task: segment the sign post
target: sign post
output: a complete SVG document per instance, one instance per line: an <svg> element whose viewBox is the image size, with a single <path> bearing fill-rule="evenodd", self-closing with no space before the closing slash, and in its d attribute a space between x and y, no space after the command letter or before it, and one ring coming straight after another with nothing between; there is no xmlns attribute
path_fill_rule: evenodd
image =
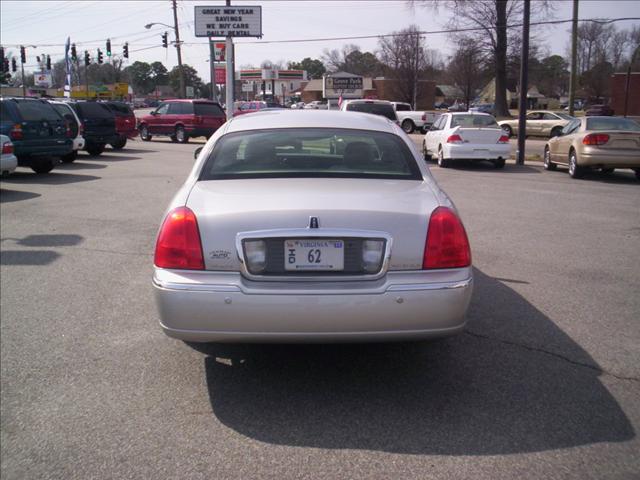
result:
<svg viewBox="0 0 640 480"><path fill-rule="evenodd" d="M233 43L233 37L262 37L262 15L261 6L248 6L236 7L230 5L230 0L226 0L226 6L195 6L195 16L194 29L196 37L225 37L226 83L226 112L228 120L233 117L233 99L234 76L233 62L234 58Z"/></svg>

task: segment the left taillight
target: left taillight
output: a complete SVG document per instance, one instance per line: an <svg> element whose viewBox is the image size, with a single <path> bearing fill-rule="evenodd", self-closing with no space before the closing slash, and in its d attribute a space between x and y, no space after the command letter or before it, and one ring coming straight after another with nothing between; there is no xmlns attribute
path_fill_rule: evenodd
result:
<svg viewBox="0 0 640 480"><path fill-rule="evenodd" d="M462 137L458 134L455 134L451 135L447 138L446 143L455 144L461 144L464 142L463 141Z"/></svg>
<svg viewBox="0 0 640 480"><path fill-rule="evenodd" d="M497 143L501 144L505 144L509 143L509 136L505 134L506 135L501 135Z"/></svg>
<svg viewBox="0 0 640 480"><path fill-rule="evenodd" d="M14 147L12 143L10 142L5 142L2 146L2 151L1 149L2 154L13 154L14 150Z"/></svg>
<svg viewBox="0 0 640 480"><path fill-rule="evenodd" d="M204 270L204 264L201 241L196 216L187 206L176 208L169 212L161 227L156 244L154 263L157 267L171 269Z"/></svg>
<svg viewBox="0 0 640 480"><path fill-rule="evenodd" d="M462 222L454 211L446 207L438 207L432 212L429 222L423 258L423 269L439 269L467 267L471 265L471 253L468 238Z"/></svg>
<svg viewBox="0 0 640 480"><path fill-rule="evenodd" d="M610 138L608 134L599 134L593 133L585 136L582 141L583 145L596 146L603 145L607 143Z"/></svg>
<svg viewBox="0 0 640 480"><path fill-rule="evenodd" d="M82 137L84 134L84 125L81 121L79 124L78 131L78 136Z"/></svg>

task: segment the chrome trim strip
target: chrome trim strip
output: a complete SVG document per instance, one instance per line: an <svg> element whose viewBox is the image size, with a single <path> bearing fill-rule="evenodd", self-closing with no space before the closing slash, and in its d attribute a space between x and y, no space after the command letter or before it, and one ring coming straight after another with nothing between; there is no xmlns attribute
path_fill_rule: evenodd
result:
<svg viewBox="0 0 640 480"><path fill-rule="evenodd" d="M274 282L286 282L295 281L299 282L318 281L328 282L333 281L366 280L375 280L384 276L388 270L393 240L389 233L378 231L347 229L319 229L300 228L298 229L279 229L239 232L236 236L236 252L241 265L241 272L244 277L255 281ZM245 262L242 241L248 239L277 238L279 237L300 238L338 238L345 237L368 238L384 238L386 246L381 269L376 274L366 275L307 275L285 276L255 275L250 273Z"/></svg>
<svg viewBox="0 0 640 480"><path fill-rule="evenodd" d="M432 283L410 284L400 284L390 285L385 292L419 291L428 290L444 290L466 288L472 284L472 277L463 281L448 283Z"/></svg>
<svg viewBox="0 0 640 480"><path fill-rule="evenodd" d="M180 283L174 282L165 282L153 277L152 280L153 285L159 288L170 290L205 292L209 292L230 293L228 292L242 293L241 287L234 285L208 284Z"/></svg>

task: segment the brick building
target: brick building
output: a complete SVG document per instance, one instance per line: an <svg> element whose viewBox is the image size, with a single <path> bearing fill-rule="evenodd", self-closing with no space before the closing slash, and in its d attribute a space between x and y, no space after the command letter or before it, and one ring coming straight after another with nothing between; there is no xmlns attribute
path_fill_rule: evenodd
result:
<svg viewBox="0 0 640 480"><path fill-rule="evenodd" d="M611 98L610 104L616 115L624 115L625 105L625 97L627 77L627 73L617 73L612 75L610 80ZM640 116L640 72L632 72L630 76L629 95L627 107L627 115L632 116Z"/></svg>

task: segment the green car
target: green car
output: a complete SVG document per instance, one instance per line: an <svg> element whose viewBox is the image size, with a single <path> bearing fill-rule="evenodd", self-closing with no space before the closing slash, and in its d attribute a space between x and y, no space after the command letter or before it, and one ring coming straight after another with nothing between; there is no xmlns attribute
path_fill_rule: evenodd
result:
<svg viewBox="0 0 640 480"><path fill-rule="evenodd" d="M28 98L0 98L0 133L9 137L13 143L19 166L28 166L37 173L49 173L60 161L60 157L69 154L73 149L71 131L64 118L45 100Z"/></svg>

